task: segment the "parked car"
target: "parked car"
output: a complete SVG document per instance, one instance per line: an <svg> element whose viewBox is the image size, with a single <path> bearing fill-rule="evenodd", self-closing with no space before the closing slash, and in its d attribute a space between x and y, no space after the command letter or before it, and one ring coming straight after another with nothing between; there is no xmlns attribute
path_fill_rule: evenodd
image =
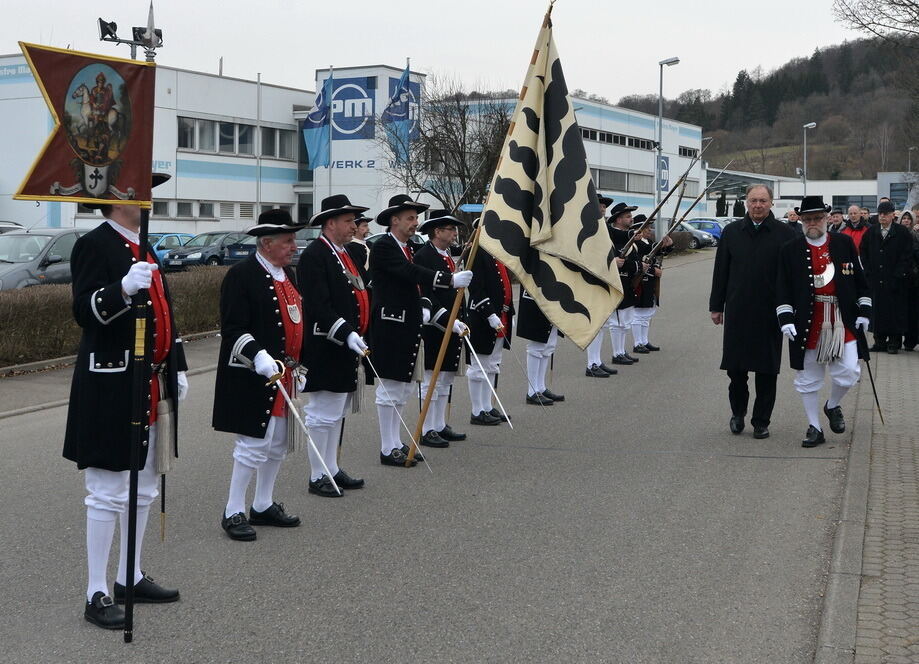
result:
<svg viewBox="0 0 919 664"><path fill-rule="evenodd" d="M686 223L698 230L707 232L713 236L713 246L717 246L718 242L720 242L721 234L724 227L716 218L695 218L686 221Z"/></svg>
<svg viewBox="0 0 919 664"><path fill-rule="evenodd" d="M0 234L18 230L24 230L24 226L16 222L10 221L0 221Z"/></svg>
<svg viewBox="0 0 919 664"><path fill-rule="evenodd" d="M54 283L64 284L72 282L70 262L73 247L79 237L87 233L88 229L34 229L29 231L21 230L0 234L0 290L11 290L39 284Z"/></svg>
<svg viewBox="0 0 919 664"><path fill-rule="evenodd" d="M167 253L163 262L165 270L180 270L190 266L199 265L218 265L223 264L226 247L249 236L239 232L223 231L214 231L200 234L192 238L180 248Z"/></svg>
<svg viewBox="0 0 919 664"><path fill-rule="evenodd" d="M245 259L256 251L256 238L253 236L247 236L237 242L226 246L224 256L223 262L228 265L237 263ZM292 265L297 265L301 254L308 245L321 234L321 228L317 227L308 227L298 230L295 237L297 245L297 250L292 259Z"/></svg>
<svg viewBox="0 0 919 664"><path fill-rule="evenodd" d="M150 233L148 236L148 241L160 261L163 262L167 253L180 248L194 236L188 233Z"/></svg>
<svg viewBox="0 0 919 664"><path fill-rule="evenodd" d="M689 249L696 249L707 246L713 246L716 244L713 235L706 231L695 228L686 222L685 221L680 224L679 229L680 230L690 233Z"/></svg>
<svg viewBox="0 0 919 664"><path fill-rule="evenodd" d="M416 233L410 238L410 242L414 245L416 249L421 247L427 240L427 236ZM368 236L365 240L369 248L375 241L388 233L384 232L373 234Z"/></svg>

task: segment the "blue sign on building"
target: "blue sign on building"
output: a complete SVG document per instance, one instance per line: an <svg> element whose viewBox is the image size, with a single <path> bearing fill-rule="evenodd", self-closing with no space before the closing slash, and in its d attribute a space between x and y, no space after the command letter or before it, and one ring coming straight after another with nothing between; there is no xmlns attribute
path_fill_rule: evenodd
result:
<svg viewBox="0 0 919 664"><path fill-rule="evenodd" d="M409 115L411 123L409 138L411 140L416 140L419 136L418 122L421 97L420 82L409 81ZM400 79L398 78L389 77L389 85L387 98L391 99L397 90Z"/></svg>
<svg viewBox="0 0 919 664"><path fill-rule="evenodd" d="M332 96L332 140L347 140L370 139L374 137L374 126L376 77L334 78L334 90Z"/></svg>
<svg viewBox="0 0 919 664"><path fill-rule="evenodd" d="M670 188L669 183L669 156L660 156L658 191L664 192L669 191Z"/></svg>

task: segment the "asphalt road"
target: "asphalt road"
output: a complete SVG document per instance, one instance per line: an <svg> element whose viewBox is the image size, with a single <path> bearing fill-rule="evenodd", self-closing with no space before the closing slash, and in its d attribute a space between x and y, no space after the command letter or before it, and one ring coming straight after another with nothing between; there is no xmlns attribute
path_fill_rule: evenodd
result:
<svg viewBox="0 0 919 664"><path fill-rule="evenodd" d="M651 340L664 348L606 380L584 378L584 354L563 341L550 385L568 399L548 409L523 405L525 382L520 366L507 354L499 387L516 428L468 426L468 393L463 381L456 392L451 424L471 434L468 441L428 453L433 471L380 466L374 408L347 419L343 468L367 480L367 487L332 501L307 494L307 456L291 456L282 470L275 497L304 519L297 530L260 529L257 543L232 542L219 527L232 465L230 437L210 428L214 372L193 376L183 416L180 466L169 478L168 536L160 543L157 518L151 517L142 566L160 582L181 588L182 601L172 606L137 606L134 644L124 645L120 632L102 632L81 619L85 579L82 474L60 456L66 407L0 419L0 502L6 515L0 548L5 605L0 623L0 662L300 662L313 661L360 662L810 662L813 656L832 535L842 489L848 440L841 437L814 451L798 444L806 424L789 372L784 367L769 440L729 434L725 375L718 370L721 331L710 324L707 307L712 251L669 269L663 288L664 305L652 326ZM515 354L525 364L524 345L515 339Z"/></svg>

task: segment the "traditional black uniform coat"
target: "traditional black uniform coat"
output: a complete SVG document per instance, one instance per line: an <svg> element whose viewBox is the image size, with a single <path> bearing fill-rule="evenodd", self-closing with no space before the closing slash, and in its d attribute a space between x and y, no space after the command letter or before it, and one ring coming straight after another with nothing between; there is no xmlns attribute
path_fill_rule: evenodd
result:
<svg viewBox="0 0 919 664"><path fill-rule="evenodd" d="M212 422L213 429L258 438L264 438L277 392L276 385L266 386L266 378L254 372L254 357L262 349L277 360L285 361L285 332L273 278L253 255L230 268L223 281L220 298L221 344L217 370ZM293 270L287 266L285 273L296 287L296 282ZM299 356L291 359L300 362Z"/></svg>
<svg viewBox="0 0 919 664"><path fill-rule="evenodd" d="M908 288L913 259L912 237L910 231L903 226L894 222L890 225L887 237L883 238L880 224L873 224L863 235L860 248L860 257L871 292L874 316L871 322L871 329L878 336L896 336L905 334L907 326Z"/></svg>
<svg viewBox="0 0 919 664"><path fill-rule="evenodd" d="M359 311L355 293L356 285L351 283L349 275L334 254L333 249L320 238L310 243L301 255L297 269L297 283L303 284L304 328L303 363L307 370L306 391L353 392L357 387L357 369L360 359L345 343L351 332L359 332ZM367 276L360 258L361 244L350 243L345 247L366 286Z"/></svg>
<svg viewBox="0 0 919 664"><path fill-rule="evenodd" d="M73 314L82 332L72 383L63 454L65 458L76 462L79 468L93 467L114 471L129 470L133 375L134 317L122 294L121 280L136 260L130 247L122 235L106 222L77 240L71 256ZM175 322L172 318L172 347L164 362L167 396L171 397L178 417L177 373L187 369L181 340L177 338ZM152 306L148 306L147 340L148 348L153 348L154 315ZM146 444L141 448L140 467L144 467L147 449ZM168 285L163 277L166 298L172 311ZM145 367L146 380L150 380L151 368ZM145 409L149 407L149 392L145 397Z"/></svg>
<svg viewBox="0 0 919 664"><path fill-rule="evenodd" d="M777 314L779 325L794 324L798 335L789 341L789 360L792 369L802 370L808 334L813 325L822 325L822 320L814 320L815 288L811 256L805 236L801 234L781 248L776 283ZM855 319L860 316L871 319L872 303L864 273L860 265L858 253L850 237L837 233L828 233L829 249L835 272L833 280L840 314L845 327L855 333ZM863 336L856 334L859 358L867 359L868 349Z"/></svg>
<svg viewBox="0 0 919 664"><path fill-rule="evenodd" d="M637 306L637 301L631 281L641 268L638 251L630 249L629 255L625 257L625 262L619 270L623 295L622 300L616 310ZM608 229L616 251L621 252L631 237L630 231L617 228L609 224Z"/></svg>
<svg viewBox="0 0 919 664"><path fill-rule="evenodd" d="M451 288L452 276L447 269L434 270L409 260L392 234L386 234L372 245L370 256L373 302L370 329L370 341L371 359L380 377L409 383L412 378L422 335L422 307L432 309L431 301L422 296L419 287L446 290ZM411 244L407 247L412 251Z"/></svg>
<svg viewBox="0 0 919 664"><path fill-rule="evenodd" d="M423 294L431 303L431 317L429 323L423 327L422 333L424 346L424 368L429 371L434 369L446 327L456 296L456 288L436 288L429 282L422 287ZM422 246L414 255L415 264L434 270L449 270L449 266L430 241ZM451 336L441 370L453 372L458 371L464 341L456 334ZM457 318L463 321L466 315L462 306Z"/></svg>
<svg viewBox="0 0 919 664"><path fill-rule="evenodd" d="M517 310L516 332L518 337L545 344L549 338L553 324L543 313L534 299L525 289L521 288L519 303ZM559 331L558 335L561 339L564 335Z"/></svg>
<svg viewBox="0 0 919 664"><path fill-rule="evenodd" d="M495 347L496 332L488 322L489 315L494 314L501 318L505 300L510 300L507 310L507 323L504 339L504 347L510 348L510 341L513 329L513 317L515 313L512 293L507 294L498 270L497 263L493 256L479 246L472 265L473 277L467 290L469 295L468 324L470 328L470 341L476 353L490 355Z"/></svg>
<svg viewBox="0 0 919 664"><path fill-rule="evenodd" d="M367 269L369 262L369 249L365 243L353 239L346 247L350 255L357 265L365 270Z"/></svg>
<svg viewBox="0 0 919 664"><path fill-rule="evenodd" d="M728 371L750 371L769 374L778 374L780 370L782 337L776 316L775 280L780 247L795 237L794 232L770 213L757 230L749 216L726 225L717 249L708 311L724 313L723 353L720 369Z"/></svg>
<svg viewBox="0 0 919 664"><path fill-rule="evenodd" d="M639 308L652 308L659 304L658 287L658 278L653 273L653 268L641 262L642 275L639 289L635 293L635 306ZM639 258L641 259L650 254L654 244L649 241L643 239L636 242L636 246ZM660 249L658 255L662 256L669 252L670 247Z"/></svg>

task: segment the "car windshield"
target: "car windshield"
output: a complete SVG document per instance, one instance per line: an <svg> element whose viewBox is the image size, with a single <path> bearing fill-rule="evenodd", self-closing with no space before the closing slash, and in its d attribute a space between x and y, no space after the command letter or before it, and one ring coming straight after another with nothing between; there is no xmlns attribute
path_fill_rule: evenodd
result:
<svg viewBox="0 0 919 664"><path fill-rule="evenodd" d="M163 236L163 234L148 234L148 242L152 245L159 241Z"/></svg>
<svg viewBox="0 0 919 664"><path fill-rule="evenodd" d="M318 227L309 227L300 230L296 232L296 240L310 240L318 238L321 233L321 229Z"/></svg>
<svg viewBox="0 0 919 664"><path fill-rule="evenodd" d="M3 234L0 238L0 261L16 263L21 263L34 260L51 240L52 236L45 235Z"/></svg>
<svg viewBox="0 0 919 664"><path fill-rule="evenodd" d="M183 247L184 248L205 247L218 242L221 236L216 234L201 234L188 241Z"/></svg>

